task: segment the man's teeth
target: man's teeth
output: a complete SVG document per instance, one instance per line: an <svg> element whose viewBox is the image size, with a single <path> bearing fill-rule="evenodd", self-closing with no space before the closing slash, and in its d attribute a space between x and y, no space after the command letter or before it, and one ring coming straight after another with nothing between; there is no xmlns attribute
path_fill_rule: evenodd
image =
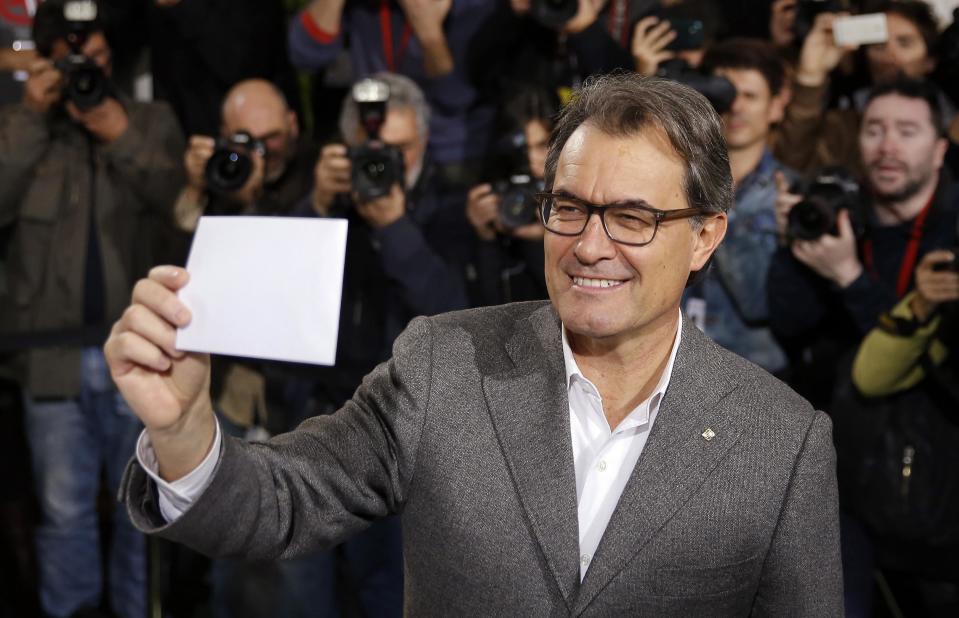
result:
<svg viewBox="0 0 959 618"><path fill-rule="evenodd" d="M574 283L579 286L600 288L611 287L621 283L619 280L597 279L578 277L573 277Z"/></svg>

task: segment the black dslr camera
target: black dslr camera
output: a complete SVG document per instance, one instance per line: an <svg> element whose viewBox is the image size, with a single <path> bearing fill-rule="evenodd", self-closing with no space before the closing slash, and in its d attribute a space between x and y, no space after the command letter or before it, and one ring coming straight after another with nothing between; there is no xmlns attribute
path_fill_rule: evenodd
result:
<svg viewBox="0 0 959 618"><path fill-rule="evenodd" d="M263 157L267 154L264 142L252 137L248 132L237 132L225 138L218 139L213 153L207 162L204 172L207 187L211 192L222 195L232 193L240 189L247 183L253 170L252 154L256 153Z"/></svg>
<svg viewBox="0 0 959 618"><path fill-rule="evenodd" d="M503 227L510 230L539 221L538 206L534 198L535 194L544 190L544 181L540 179L535 179L531 175L523 173L511 175L508 179L493 182L493 191L501 197L498 206L498 218Z"/></svg>
<svg viewBox="0 0 959 618"><path fill-rule="evenodd" d="M658 76L678 82L690 87L706 97L718 114L724 114L730 110L737 95L735 87L727 78L717 75L707 75L691 67L688 62L680 58L674 58L665 61L659 65L657 72Z"/></svg>
<svg viewBox="0 0 959 618"><path fill-rule="evenodd" d="M861 217L861 196L859 186L848 172L840 168L825 168L816 175L803 193L803 200L793 206L788 215L787 234L791 240L816 240L826 234L838 235L837 216L841 210L848 210L857 237L862 235Z"/></svg>
<svg viewBox="0 0 959 618"><path fill-rule="evenodd" d="M504 165L500 172L506 172L505 177L492 182L492 191L500 197L498 208L498 218L503 227L510 230L539 221L538 206L534 198L535 194L544 190L545 181L533 177L529 170L526 139L523 130L518 130L502 137L496 148L501 154Z"/></svg>
<svg viewBox="0 0 959 618"><path fill-rule="evenodd" d="M90 0L74 0L63 3L63 16L67 29L66 39L71 51L69 55L55 62L53 66L65 76L64 97L82 111L86 111L100 104L112 91L109 81L103 71L97 63L82 53L82 48L95 25L98 13L96 3Z"/></svg>
<svg viewBox="0 0 959 618"><path fill-rule="evenodd" d="M540 23L550 28L558 29L575 16L578 10L578 0L532 0L530 11L531 16Z"/></svg>
<svg viewBox="0 0 959 618"><path fill-rule="evenodd" d="M360 122L368 137L367 141L359 146L348 149L352 168L351 175L352 188L358 201L367 202L389 194L392 186L398 184L405 189L405 172L402 154L398 149L379 140L379 133L384 121L389 97L389 85L381 80L366 78L356 83L352 89L352 96L358 108Z"/></svg>

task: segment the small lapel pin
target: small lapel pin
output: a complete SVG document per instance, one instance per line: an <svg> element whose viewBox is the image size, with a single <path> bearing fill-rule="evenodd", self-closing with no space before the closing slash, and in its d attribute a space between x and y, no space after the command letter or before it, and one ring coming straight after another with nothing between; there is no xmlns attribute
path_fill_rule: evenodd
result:
<svg viewBox="0 0 959 618"><path fill-rule="evenodd" d="M703 433L701 434L702 436L707 442L712 440L716 435L714 431L710 428L707 427Z"/></svg>

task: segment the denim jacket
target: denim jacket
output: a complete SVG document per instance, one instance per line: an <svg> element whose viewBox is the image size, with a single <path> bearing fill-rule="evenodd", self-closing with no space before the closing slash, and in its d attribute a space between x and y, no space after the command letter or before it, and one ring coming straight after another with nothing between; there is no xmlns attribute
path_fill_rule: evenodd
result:
<svg viewBox="0 0 959 618"><path fill-rule="evenodd" d="M777 230L774 212L776 193L774 173L782 169L790 178L795 174L781 165L767 149L758 165L737 187L734 206L728 214L728 228L726 236L714 255L713 262L707 274L688 289L684 301L687 314L694 318L707 335L724 347L772 372L780 372L787 367L786 355L776 341L768 325L768 311L765 283L771 258L777 247Z"/></svg>

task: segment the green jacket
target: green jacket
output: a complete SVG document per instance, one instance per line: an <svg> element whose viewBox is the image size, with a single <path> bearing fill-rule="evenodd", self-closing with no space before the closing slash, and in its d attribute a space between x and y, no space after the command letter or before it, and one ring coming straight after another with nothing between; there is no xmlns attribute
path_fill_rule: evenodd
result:
<svg viewBox="0 0 959 618"><path fill-rule="evenodd" d="M185 182L182 161L185 144L174 114L165 103L142 104L123 99L129 119L129 129L109 146L99 143L58 109L44 116L17 104L0 110L0 227L10 235L6 253L6 288L0 296L0 333L44 333L70 331L83 327L84 278L92 191L95 186L95 214L103 270L105 325L117 319L129 301L132 285L151 266L158 228L168 225L176 195ZM73 397L80 392L80 346L75 343L34 348L21 355L16 363L25 388L34 397Z"/></svg>
<svg viewBox="0 0 959 618"><path fill-rule="evenodd" d="M909 336L893 334L878 327L873 329L862 342L855 358L852 375L854 383L861 393L869 397L883 396L902 391L917 385L926 375L921 362L927 353L935 365L941 364L947 357L949 351L937 337L941 316L936 316ZM912 320L914 316L910 303L916 292L912 292L902 299L890 312L892 316Z"/></svg>

